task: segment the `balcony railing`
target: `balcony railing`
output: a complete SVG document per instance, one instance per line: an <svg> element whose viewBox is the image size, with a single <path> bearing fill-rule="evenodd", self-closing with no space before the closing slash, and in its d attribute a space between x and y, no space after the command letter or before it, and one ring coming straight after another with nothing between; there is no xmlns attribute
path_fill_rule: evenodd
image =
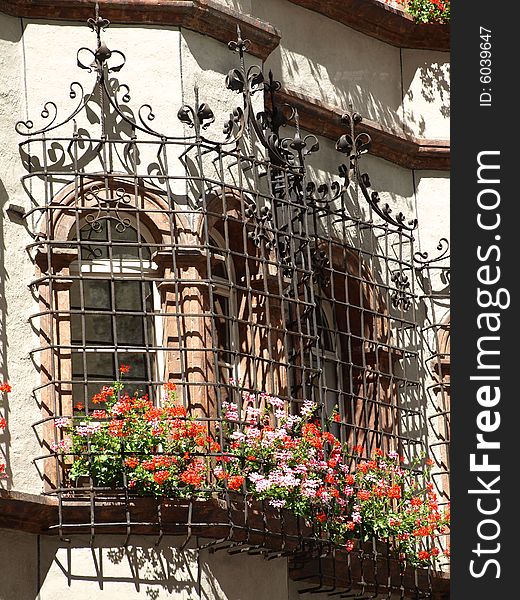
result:
<svg viewBox="0 0 520 600"><path fill-rule="evenodd" d="M28 171L23 180L32 204L25 218L34 239L28 250L37 272L31 288L40 308L31 320L41 342L31 355L42 376L34 395L42 408L42 419L34 426L44 451L36 460L48 496L57 500L57 518L49 527L62 535L119 532L211 538L215 550L258 552L271 556L290 556L297 574L304 559L318 566L318 586L361 586L364 590L431 594L431 578L423 568L435 557L430 542L437 531L430 522L425 533L399 538L398 525L387 523L386 534L355 515L366 501L393 513L414 498L409 510L439 512L425 478L428 426L424 390L423 333L415 278L414 223L384 204L361 165L370 144L369 135L356 131L362 116L349 109L341 118L346 130L335 146L345 159L333 181L317 181L308 163L319 150L319 140L300 131L298 112L277 102L279 83L256 67L246 68L244 55L249 42L240 38L228 44L240 61L227 75L225 86L242 99L223 124L222 136L211 133L219 119L195 91L195 107L182 106L177 114L181 131L170 134L152 129L155 116L150 105L131 109L129 88L114 77L127 62L122 52L108 49L101 37L109 22L97 15L89 23L97 38L96 50L79 49L78 65L94 77L92 93L77 81L70 84L70 98L78 103L64 119L53 101L44 104L40 129L30 121L18 123L22 156ZM264 93L270 96L270 109L257 110ZM336 568L339 554L345 569Z"/></svg>

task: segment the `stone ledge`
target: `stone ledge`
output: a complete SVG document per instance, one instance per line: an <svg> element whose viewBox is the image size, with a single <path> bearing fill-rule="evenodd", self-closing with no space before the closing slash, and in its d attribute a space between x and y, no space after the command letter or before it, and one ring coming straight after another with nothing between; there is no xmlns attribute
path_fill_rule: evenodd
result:
<svg viewBox="0 0 520 600"><path fill-rule="evenodd" d="M213 38L224 43L236 39L237 25L241 27L242 37L252 42L248 52L264 61L279 44L281 36L278 30L270 24L228 8L212 0L99 0L100 12L103 17L109 19L112 23L166 25L182 27ZM52 20L84 21L94 16L94 2L90 0L0 0L0 11L16 17Z"/></svg>
<svg viewBox="0 0 520 600"><path fill-rule="evenodd" d="M400 9L390 6L379 0L289 0L289 2L319 13L337 22L341 23L369 36L398 47L405 48L446 51L450 50L450 26L438 24L418 24L413 21L412 17Z"/></svg>
<svg viewBox="0 0 520 600"><path fill-rule="evenodd" d="M391 131L376 122L363 118L362 122L358 127L358 132L366 132L372 139L372 143L370 153L407 169L440 170L446 171L450 169L450 142L446 140L434 140L417 138L402 132ZM342 110L292 90L282 89L276 94L280 103L286 103L297 109L301 128L318 136L322 136L335 141L343 134L348 132L340 120ZM266 104L270 100L266 95Z"/></svg>
<svg viewBox="0 0 520 600"><path fill-rule="evenodd" d="M58 503L56 499L40 495L29 494L21 492L0 490L0 528L13 529L29 533L39 534L45 531L55 523L58 516Z"/></svg>

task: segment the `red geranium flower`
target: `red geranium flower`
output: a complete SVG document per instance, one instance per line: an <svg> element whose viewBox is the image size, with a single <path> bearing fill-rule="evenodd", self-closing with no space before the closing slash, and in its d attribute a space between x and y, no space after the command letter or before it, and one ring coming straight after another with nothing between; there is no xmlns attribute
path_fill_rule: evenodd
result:
<svg viewBox="0 0 520 600"><path fill-rule="evenodd" d="M160 485L164 484L167 479L168 479L170 475L169 471L165 470L161 470L154 473L153 478L156 483Z"/></svg>
<svg viewBox="0 0 520 600"><path fill-rule="evenodd" d="M119 372L122 374L126 374L129 373L130 369L130 367L129 365L121 364L119 368Z"/></svg>
<svg viewBox="0 0 520 600"><path fill-rule="evenodd" d="M6 382L2 382L4 383L0 384L0 392L5 392L7 393L12 391L12 388L10 384Z"/></svg>
<svg viewBox="0 0 520 600"><path fill-rule="evenodd" d="M327 516L325 512L322 511L316 515L316 519L321 523L323 523L327 520Z"/></svg>
<svg viewBox="0 0 520 600"><path fill-rule="evenodd" d="M117 437L123 437L123 430L124 422L121 420L116 420L114 419L109 422L108 431L110 435Z"/></svg>
<svg viewBox="0 0 520 600"><path fill-rule="evenodd" d="M401 498L401 490L400 486L396 485L394 485L389 488L387 496L390 498L399 499Z"/></svg>
<svg viewBox="0 0 520 600"><path fill-rule="evenodd" d="M237 475L229 477L228 482L228 487L233 490L238 491L242 486L244 481L244 477L242 476Z"/></svg>
<svg viewBox="0 0 520 600"><path fill-rule="evenodd" d="M92 402L95 404L101 403L105 403L109 397L113 394L113 387L103 386L100 392L96 394L92 397Z"/></svg>

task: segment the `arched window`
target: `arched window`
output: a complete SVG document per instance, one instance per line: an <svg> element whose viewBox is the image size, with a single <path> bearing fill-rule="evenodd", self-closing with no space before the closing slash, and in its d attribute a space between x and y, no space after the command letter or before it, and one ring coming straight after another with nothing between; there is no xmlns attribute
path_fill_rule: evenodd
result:
<svg viewBox="0 0 520 600"><path fill-rule="evenodd" d="M70 312L73 401L75 406L86 406L91 409L90 400L103 385L109 385L118 378L120 365L125 365L130 369L125 373L126 389L131 393L140 390L152 396L154 392L149 383L157 380L156 326L158 322L154 315L159 303L158 292L151 278L156 268L152 262L149 244L143 225L139 224L140 236L137 231L137 224L129 219L123 222L108 218L100 221L87 220L80 226L79 237L75 240L78 245L78 259L70 265L71 284L70 289Z"/></svg>

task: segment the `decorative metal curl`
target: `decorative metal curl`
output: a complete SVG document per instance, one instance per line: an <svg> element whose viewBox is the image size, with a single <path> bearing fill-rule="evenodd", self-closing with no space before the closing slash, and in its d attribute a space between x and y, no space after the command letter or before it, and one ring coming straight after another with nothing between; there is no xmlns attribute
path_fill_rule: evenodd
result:
<svg viewBox="0 0 520 600"><path fill-rule="evenodd" d="M331 279L330 260L327 253L323 250L320 250L317 246L311 250L311 262L314 282L323 288L328 286Z"/></svg>
<svg viewBox="0 0 520 600"><path fill-rule="evenodd" d="M70 84L69 98L74 99L79 96L79 102L70 114L61 121L57 121L58 111L56 103L50 101L46 102L40 114L42 119L47 120L51 120L38 130L33 131L34 123L31 119L18 121L15 125L16 132L24 136L33 136L48 132L58 128L71 120L82 110L92 97L92 94L84 95L84 88L79 82L75 81Z"/></svg>
<svg viewBox="0 0 520 600"><path fill-rule="evenodd" d="M95 4L95 17L87 19L87 24L93 32L95 32L98 38L100 37L101 31L105 31L110 25L110 21L106 18L102 18L99 13L99 4L97 1Z"/></svg>
<svg viewBox="0 0 520 600"><path fill-rule="evenodd" d="M381 205L378 191L368 191L371 185L368 174L360 172L360 157L369 151L371 143L371 136L365 132L356 133L356 128L363 120L359 113L350 111L343 114L340 120L349 128L349 132L340 136L336 144L336 150L349 156L349 165L342 165L340 174L342 173L347 183L351 181L353 175L358 184L365 199L371 208L386 222L400 229L411 231L417 227L417 219L412 219L407 222L404 214L400 212L393 218L392 210L387 203Z"/></svg>
<svg viewBox="0 0 520 600"><path fill-rule="evenodd" d="M397 271L391 275L391 280L394 284L396 288L392 294L391 297L392 306L397 310L400 306L405 312L410 308L412 296L410 292L410 282L408 277L401 271Z"/></svg>
<svg viewBox="0 0 520 600"><path fill-rule="evenodd" d="M378 192L370 190L370 180L367 174L360 171L360 157L370 149L371 139L368 133L356 131L362 120L361 114L351 110L342 115L341 120L349 130L339 138L336 145L338 151L347 155L350 159L339 168L343 183L319 184L304 190L305 158L321 148L318 139L314 134L301 135L298 111L288 103L277 103L277 93L281 88L280 82L276 81L271 71L266 79L261 69L255 65L245 69L244 53L249 49L251 42L242 38L241 31L237 27L237 39L228 44L229 48L240 55L240 66L229 71L226 78L226 87L243 95L243 105L234 109L223 127L224 139L216 140L205 137L204 133L215 121L215 115L207 103L199 102L197 89L194 108L184 103L177 113L179 120L194 130L194 136L170 136L150 126L156 117L151 104L142 104L133 116L125 105L130 101L130 88L108 77L109 73L121 71L126 61L125 55L118 50L110 50L101 38L101 34L111 23L100 16L97 2L95 17L88 20L88 25L96 35L97 43L95 51L84 47L77 51L77 63L80 68L96 73L96 85L92 94L86 95L78 82L72 82L70 89L71 98L81 97L79 103L66 119L59 121L57 103L47 101L41 114L47 125L35 131L33 120L21 121L16 124L16 131L26 136L47 132L71 120L91 99L94 93L99 91L119 117L131 127L133 134L139 131L158 138L163 142L196 139L218 150L224 145L237 144L247 130L255 134L258 141L267 151L271 165L286 169L289 193L302 202L307 201L309 207L323 208L344 193L352 181L356 180L368 204L383 220L399 229L413 230L416 226L417 220L407 222L402 211L394 216L389 204L381 204ZM261 90L270 95L271 106L255 114L251 98ZM280 129L291 122L295 125L294 137L280 137ZM106 117L101 114L102 127Z"/></svg>
<svg viewBox="0 0 520 600"><path fill-rule="evenodd" d="M441 238L438 243L436 248L439 253L434 258L430 258L428 252L415 252L413 258L415 263L416 263L420 266L416 267L420 270L427 268L430 264L436 263L449 258L450 243L447 238Z"/></svg>
<svg viewBox="0 0 520 600"><path fill-rule="evenodd" d="M257 203L245 196L247 207L244 212L245 216L250 222L254 226L253 230L248 232L247 236L257 248L264 243L266 251L270 251L275 246L273 231L273 214L271 208L266 205L258 207Z"/></svg>
<svg viewBox="0 0 520 600"><path fill-rule="evenodd" d="M237 40L233 40L228 43L228 48L232 50L238 52L242 58L245 52L247 52L251 46L251 41L248 39L242 39L241 34L241 30L239 25L237 25Z"/></svg>
<svg viewBox="0 0 520 600"><path fill-rule="evenodd" d="M121 217L119 213L121 208L128 207L131 203L131 196L122 188L116 189L114 195L109 194L107 188L100 188L95 184L84 195L85 199L90 202L96 203L94 210L98 212L86 214L85 219L93 231L97 232L101 231L103 222L110 221L115 223L115 228L118 233L123 233L131 224L131 220L127 217ZM101 196L102 189L107 191L107 197Z"/></svg>
<svg viewBox="0 0 520 600"><path fill-rule="evenodd" d="M203 103L198 105L196 111L188 105L183 105L179 110L177 114L178 119L189 127L192 128L198 128L199 126L203 129L206 129L216 120L213 112L209 105Z"/></svg>

